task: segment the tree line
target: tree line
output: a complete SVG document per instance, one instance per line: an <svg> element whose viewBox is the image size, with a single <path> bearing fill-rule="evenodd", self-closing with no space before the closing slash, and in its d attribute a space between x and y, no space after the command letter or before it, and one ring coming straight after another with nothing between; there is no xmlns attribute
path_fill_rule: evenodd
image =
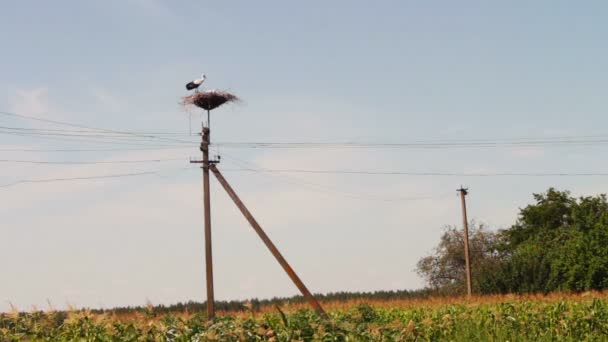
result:
<svg viewBox="0 0 608 342"><path fill-rule="evenodd" d="M469 227L473 290L475 294L544 293L555 291L576 291L599 290L608 288L608 202L605 195L574 198L568 191L559 191L550 187L545 193L533 194L533 203L521 209L514 224L506 229L492 230L483 223L471 222ZM466 293L466 281L463 234L461 227L446 226L437 245L431 254L420 259L416 268L417 273L427 281L427 287L415 290L378 291L372 292L339 292L314 295L322 301L346 301L358 299L387 301L391 300L460 295ZM216 301L216 309L222 311L258 311L260 307L305 302L303 296L295 296L241 301ZM183 312L204 312L206 302L190 301L171 305L121 307L104 310L91 310L98 313L109 311L116 313L145 312L156 314Z"/></svg>
<svg viewBox="0 0 608 342"><path fill-rule="evenodd" d="M424 288L426 289L408 290L398 290L363 292L336 292L324 294L315 294L315 297L322 301L343 302L359 299L384 301L391 300L419 298L427 298L438 294L435 290ZM94 313L101 313L110 312L118 314L125 314L135 312L145 312L153 314L163 314L181 312L204 312L206 309L206 302L187 301L169 305L130 306L122 307L117 307L109 309L95 309L89 310ZM298 295L290 297L277 297L266 299L235 300L229 301L215 301L216 310L221 311L233 312L244 311L259 311L262 306L280 306L287 303L305 303L306 299L302 296Z"/></svg>
<svg viewBox="0 0 608 342"><path fill-rule="evenodd" d="M472 222L469 234L473 290L478 294L511 293L545 293L553 291L581 291L606 289L608 285L608 205L605 194L575 198L567 191L559 191L551 187L545 193L535 194L533 203L521 209L515 223L508 228L492 231L484 224ZM466 288L463 230L447 225L434 252L418 261L417 271L427 282L430 289L446 294L462 294Z"/></svg>

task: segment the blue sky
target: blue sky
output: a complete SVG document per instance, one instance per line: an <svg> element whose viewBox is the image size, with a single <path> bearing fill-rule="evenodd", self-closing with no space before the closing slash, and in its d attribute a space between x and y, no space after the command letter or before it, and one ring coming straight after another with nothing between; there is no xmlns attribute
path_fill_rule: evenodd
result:
<svg viewBox="0 0 608 342"><path fill-rule="evenodd" d="M244 100L213 113L213 141L321 141L406 142L418 140L493 139L605 134L606 118L608 4L602 1L512 1L504 3L483 1L320 1L197 1L130 0L124 1L7 1L0 12L0 111L120 130L167 132L189 132L189 114L178 105L186 82L206 71L208 87L232 90ZM239 167L233 160L243 160L266 168L297 168L461 172L602 172L608 170L603 145L567 147L529 147L419 150L413 149L222 149L227 178L313 292L418 288L423 284L414 271L416 261L432 250L444 224L460 224L460 207L454 190L462 184L470 187L470 216L497 229L515 222L518 209L531 201L531 194L555 186L581 196L608 192L604 177L428 177L337 175L274 175L227 171ZM114 306L204 299L202 209L200 170L187 168L189 158L198 156L196 142L191 149L70 153L0 152L2 158L47 161L100 161L166 158L179 160L153 164L51 165L2 164L0 184L21 180L157 171L157 175L106 180L26 184L1 189L0 267L6 273L0 285L0 308L46 306L47 298L56 306ZM212 182L216 290L219 300L290 295L297 291L216 183ZM2 135L0 140L4 149L106 148L115 146ZM61 129L65 127L0 116L0 126ZM398 200L431 195L429 200Z"/></svg>

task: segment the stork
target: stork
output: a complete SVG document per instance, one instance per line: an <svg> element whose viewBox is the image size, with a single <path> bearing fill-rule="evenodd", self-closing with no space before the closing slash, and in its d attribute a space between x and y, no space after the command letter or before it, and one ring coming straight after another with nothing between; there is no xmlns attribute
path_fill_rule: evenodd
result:
<svg viewBox="0 0 608 342"><path fill-rule="evenodd" d="M198 91L198 87L206 80L206 76L203 72L203 74L201 74L201 78L193 80L186 85L186 89L188 90L192 90L195 89L195 91Z"/></svg>

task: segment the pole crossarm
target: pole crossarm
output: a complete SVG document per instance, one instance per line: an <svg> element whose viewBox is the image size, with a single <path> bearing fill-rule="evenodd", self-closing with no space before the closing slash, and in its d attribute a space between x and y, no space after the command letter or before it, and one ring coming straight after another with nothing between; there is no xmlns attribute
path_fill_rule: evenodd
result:
<svg viewBox="0 0 608 342"><path fill-rule="evenodd" d="M310 304L323 318L328 318L328 316L317 300L307 288L286 260L255 219L218 169L213 163L208 166L224 189L259 236L290 278Z"/></svg>

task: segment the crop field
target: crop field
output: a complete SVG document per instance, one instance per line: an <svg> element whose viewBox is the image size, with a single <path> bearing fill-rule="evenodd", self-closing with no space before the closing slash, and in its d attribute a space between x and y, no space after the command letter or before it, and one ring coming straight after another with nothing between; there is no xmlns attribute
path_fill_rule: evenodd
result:
<svg viewBox="0 0 608 342"><path fill-rule="evenodd" d="M332 319L325 320L300 304L266 307L257 312L224 313L212 322L207 322L203 314L182 312L166 315L156 315L152 309L123 315L112 313L96 314L86 311L58 311L3 314L0 319L0 341L7 341L442 341L601 341L608 340L608 293L587 293L579 295L520 296L495 296L479 297L468 300L460 298L437 298L425 300L401 300L365 303L361 301L324 303Z"/></svg>

